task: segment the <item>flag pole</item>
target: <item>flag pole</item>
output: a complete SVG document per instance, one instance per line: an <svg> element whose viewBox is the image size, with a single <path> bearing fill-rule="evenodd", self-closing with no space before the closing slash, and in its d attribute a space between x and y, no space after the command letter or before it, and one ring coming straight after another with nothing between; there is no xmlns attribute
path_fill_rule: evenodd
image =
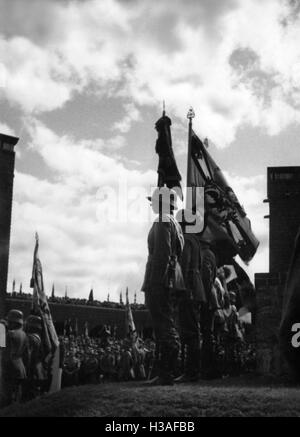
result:
<svg viewBox="0 0 300 437"><path fill-rule="evenodd" d="M192 133L192 120L195 116L195 112L191 106L188 112L187 117L189 121L188 132L188 144L187 165L187 181L186 185L187 191L186 195L187 203L187 208L192 208L192 199L190 199L189 192L189 187L191 179L191 153Z"/></svg>
<svg viewBox="0 0 300 437"><path fill-rule="evenodd" d="M32 276L30 284L30 288L34 288L34 281L35 263L36 257L38 249L39 239L38 233L36 231L35 236L35 244L33 257L33 261Z"/></svg>
<svg viewBox="0 0 300 437"><path fill-rule="evenodd" d="M30 282L30 288L33 288L32 295L31 311L33 314L36 310L36 301L35 288L34 283L35 285L35 279L36 259L38 250L39 240L38 234L39 233L35 232L35 245L34 250L33 259L32 276Z"/></svg>

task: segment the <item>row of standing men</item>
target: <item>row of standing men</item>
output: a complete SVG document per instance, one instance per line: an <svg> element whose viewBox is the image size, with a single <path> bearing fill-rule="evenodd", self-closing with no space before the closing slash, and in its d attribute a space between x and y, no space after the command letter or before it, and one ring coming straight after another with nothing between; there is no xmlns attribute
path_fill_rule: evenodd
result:
<svg viewBox="0 0 300 437"><path fill-rule="evenodd" d="M22 312L16 309L13 309L8 312L6 319L2 321L6 328L6 346L3 353L2 360L3 391L5 395L4 404L8 405L14 402L26 401L34 398L37 394L49 391L52 377L51 372L51 361L54 355L45 350L42 340L42 318L36 315L29 315L25 321Z"/></svg>
<svg viewBox="0 0 300 437"><path fill-rule="evenodd" d="M192 224L185 219L191 212L187 210L179 211L180 223L174 216L174 212L177 207L177 199L175 191L166 189L166 195L162 196L162 190L158 189L154 192L150 200L153 211L157 216L148 235L148 258L142 290L145 294L145 301L151 315L158 350L156 366L158 370L157 374L148 384L154 384L171 385L175 382L180 382L202 378L210 378L215 376L215 355L217 338L215 327L220 306L218 300L218 283L225 292L223 297L225 311L235 308L230 301L230 295L226 289L226 271L222 268L217 268L218 264L217 253L207 239L203 238L203 232L199 233L187 232L187 226ZM182 375L176 378L176 370L174 366L183 347L185 348L184 368Z"/></svg>

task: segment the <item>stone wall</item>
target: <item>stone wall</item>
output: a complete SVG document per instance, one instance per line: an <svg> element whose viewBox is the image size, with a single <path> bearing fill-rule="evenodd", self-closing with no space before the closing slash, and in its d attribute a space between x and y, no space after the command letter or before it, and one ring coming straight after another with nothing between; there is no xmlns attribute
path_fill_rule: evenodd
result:
<svg viewBox="0 0 300 437"><path fill-rule="evenodd" d="M84 325L87 320L90 330L99 325L106 325L117 326L117 337L121 338L125 336L125 309L104 308L100 307L54 303L49 303L51 314L54 322L62 324L66 320L71 319L73 323L77 318L78 322L78 333L84 333ZM132 309L133 316L137 331L140 332L145 329L151 329L152 326L150 316L147 310L136 310ZM6 305L7 311L14 308L23 311L25 318L30 314L31 306L31 300L7 298L6 301Z"/></svg>

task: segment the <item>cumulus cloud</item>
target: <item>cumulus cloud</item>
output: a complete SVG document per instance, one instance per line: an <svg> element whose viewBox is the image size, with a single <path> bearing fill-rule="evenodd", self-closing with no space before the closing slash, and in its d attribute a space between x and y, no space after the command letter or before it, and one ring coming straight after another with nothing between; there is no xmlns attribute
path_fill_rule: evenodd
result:
<svg viewBox="0 0 300 437"><path fill-rule="evenodd" d="M132 123L141 119L141 117L140 113L138 109L134 104L130 103L127 103L122 106L126 115L123 118L123 119L113 124L112 128L113 132L115 130L122 132L120 133L127 133L131 128Z"/></svg>
<svg viewBox="0 0 300 437"><path fill-rule="evenodd" d="M41 158L46 166L51 169L53 176L51 181L17 171L15 176L11 253L11 271L18 282L30 277L34 231L38 231L40 236L40 252L44 267L46 283L49 291L52 282L56 282L56 289L62 293L67 284L72 296L83 296L93 283L96 296L103 299L107 294L109 287L112 298L118 299L118 290L127 283L132 291L140 289L146 257L146 237L149 221L130 222L131 217L114 221L101 214L102 203L105 199L98 195L102 188L109 187L118 195L119 183L126 183L130 202L130 191L138 187L147 191L157 178L155 172L130 171L119 161L107 156L104 152L90 148L88 141L75 142L66 136L60 137L36 120L30 120L27 126L32 140L30 146ZM144 210L149 208L145 196L142 198Z"/></svg>
<svg viewBox="0 0 300 437"><path fill-rule="evenodd" d="M15 131L9 126L5 123L1 123L0 121L0 133L8 135L15 136Z"/></svg>
<svg viewBox="0 0 300 437"><path fill-rule="evenodd" d="M146 2L106 0L99 2L94 0L61 2L33 1L30 9L20 0L1 0L0 6L8 12L0 18L2 33L0 41L0 55L8 80L5 90L6 97L22 107L25 112L49 111L61 107L78 93L82 93L89 84L94 84L97 95L117 95L132 99L127 109L128 115L114 126L122 133L129 131L132 122L139 119L136 105L157 105L164 98L174 113L183 118L189 105L193 105L199 117L203 135L208 136L220 147L228 145L235 137L238 128L246 124L264 127L271 136L277 134L291 123L299 123L299 67L300 51L298 42L300 29L296 3L278 0L264 0L188 2L175 0L170 8L169 2L163 1L154 6Z"/></svg>
<svg viewBox="0 0 300 437"><path fill-rule="evenodd" d="M176 156L186 154L186 111L192 104L198 117L193 121L198 134L209 139L218 147L226 147L234 140L239 129L248 125L261 128L269 135L277 135L292 124L300 124L300 48L299 3L279 0L252 0L234 1L204 0L200 2L179 0L158 2L154 5L147 0L103 0L69 1L31 0L30 9L24 0L0 0L0 40L0 99L25 115L26 133L29 137L27 154L41 160L47 171L43 179L21 169L16 173L11 263L20 280L30 275L32 237L36 229L41 233L41 252L49 282L58 277L60 290L67 282L73 294L82 295L93 284L97 295L106 296L109 286L112 296L124 282L137 288L142 276L146 254L146 225L128 227L124 221L106 226L98 220L105 198L99 191L99 187L118 189L118 182L126 180L129 187L149 188L157 178L155 171L144 171L135 160L135 153L124 153L134 147L128 140L132 127L145 118L147 108L160 108L162 100L166 100L168 112L176 122L173 127L174 148ZM111 136L90 139L73 137L71 132L59 134L38 120L49 113L58 111L75 101L77 96L92 93L100 104L107 98L117 99L124 115L112 117L108 130ZM263 175L248 178L228 173L228 178L249 215L261 245L251 266L250 271L266 271L268 233L261 187L267 185ZM0 131L13 134L13 130L1 123Z"/></svg>

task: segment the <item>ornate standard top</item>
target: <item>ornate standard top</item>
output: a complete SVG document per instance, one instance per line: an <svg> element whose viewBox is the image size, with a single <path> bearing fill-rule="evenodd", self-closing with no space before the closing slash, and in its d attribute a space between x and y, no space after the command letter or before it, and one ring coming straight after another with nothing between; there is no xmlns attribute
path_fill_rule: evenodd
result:
<svg viewBox="0 0 300 437"><path fill-rule="evenodd" d="M187 117L191 122L192 118L196 117L195 116L195 113L192 107L191 106L188 112Z"/></svg>

